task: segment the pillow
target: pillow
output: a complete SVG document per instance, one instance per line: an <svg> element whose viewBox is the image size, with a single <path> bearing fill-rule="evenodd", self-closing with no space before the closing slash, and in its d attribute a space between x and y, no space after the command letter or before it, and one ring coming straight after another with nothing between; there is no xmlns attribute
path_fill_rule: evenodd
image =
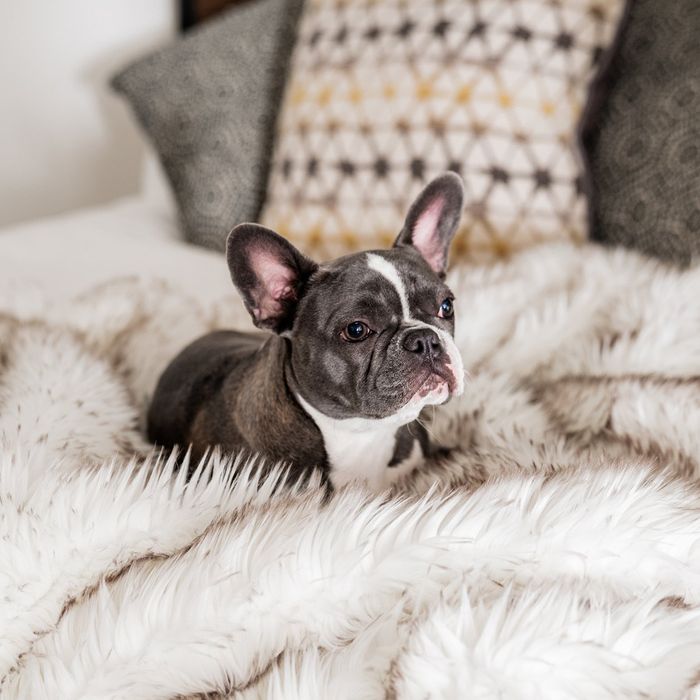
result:
<svg viewBox="0 0 700 700"><path fill-rule="evenodd" d="M285 67L291 52L296 23L303 0L256 0L236 6L198 27L177 42L128 67L113 79L113 87L128 98L137 116L156 147L177 199L187 240L222 251L228 231L238 222L256 220L262 204L278 105L284 87Z"/></svg>
<svg viewBox="0 0 700 700"><path fill-rule="evenodd" d="M601 110L591 115L586 126L585 143L590 155L592 180L591 205L591 236L597 240L631 247L685 266L700 257L700 40L700 4L695 0L675 0L668 2L637 0L631 4L618 49L613 55L604 82L607 92Z"/></svg>
<svg viewBox="0 0 700 700"><path fill-rule="evenodd" d="M580 161L576 148L576 129L594 67L614 35L624 2L617 0L308 0L304 10L280 123L262 223L282 233L312 256L327 258L353 250L390 244L410 202L430 178L448 169L463 175L466 189L465 211L452 251L480 260L493 259L541 241L560 239L580 241L586 237L587 216Z"/></svg>

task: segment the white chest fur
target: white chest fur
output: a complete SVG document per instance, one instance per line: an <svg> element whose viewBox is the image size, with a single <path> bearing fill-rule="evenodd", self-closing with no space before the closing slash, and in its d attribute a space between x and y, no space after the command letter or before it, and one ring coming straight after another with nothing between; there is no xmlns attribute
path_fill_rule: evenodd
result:
<svg viewBox="0 0 700 700"><path fill-rule="evenodd" d="M299 403L314 421L322 434L331 472L330 477L333 486L337 488L353 481L364 482L369 489L377 492L387 487L400 476L415 468L423 457L419 441L415 439L410 456L399 464L389 467L396 445L396 432L400 427L410 421L403 416L393 416L383 419L373 419L355 418L339 420L327 416L316 409L301 397L297 395Z"/></svg>

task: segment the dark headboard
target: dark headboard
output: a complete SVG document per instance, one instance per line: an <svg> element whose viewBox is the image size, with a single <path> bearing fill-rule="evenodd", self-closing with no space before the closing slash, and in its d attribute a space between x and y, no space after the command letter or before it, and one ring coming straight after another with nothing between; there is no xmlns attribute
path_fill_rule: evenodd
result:
<svg viewBox="0 0 700 700"><path fill-rule="evenodd" d="M246 1L247 0L180 0L180 8L181 28L183 31L211 17L229 6Z"/></svg>

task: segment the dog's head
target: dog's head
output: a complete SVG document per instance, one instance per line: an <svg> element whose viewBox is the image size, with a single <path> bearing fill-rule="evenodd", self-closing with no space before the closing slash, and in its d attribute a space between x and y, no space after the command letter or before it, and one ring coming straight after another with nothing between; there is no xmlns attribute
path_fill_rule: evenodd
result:
<svg viewBox="0 0 700 700"><path fill-rule="evenodd" d="M233 280L256 326L284 335L291 340L291 373L303 400L332 418L396 418L401 424L414 420L425 405L442 403L463 391L464 373L461 359L454 342L454 297L444 281L449 247L459 222L464 194L460 178L447 173L432 181L416 199L392 248L352 254L321 265L306 258L286 240L271 230L252 224L240 224L229 235L226 255Z"/></svg>

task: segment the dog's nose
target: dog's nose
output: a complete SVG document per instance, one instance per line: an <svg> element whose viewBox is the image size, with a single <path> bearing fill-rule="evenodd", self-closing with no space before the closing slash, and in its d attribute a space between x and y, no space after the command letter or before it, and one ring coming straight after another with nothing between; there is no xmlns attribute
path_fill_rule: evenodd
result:
<svg viewBox="0 0 700 700"><path fill-rule="evenodd" d="M420 328L406 332L402 344L403 348L409 352L428 357L433 360L439 358L443 351L442 344L436 332L428 328Z"/></svg>

